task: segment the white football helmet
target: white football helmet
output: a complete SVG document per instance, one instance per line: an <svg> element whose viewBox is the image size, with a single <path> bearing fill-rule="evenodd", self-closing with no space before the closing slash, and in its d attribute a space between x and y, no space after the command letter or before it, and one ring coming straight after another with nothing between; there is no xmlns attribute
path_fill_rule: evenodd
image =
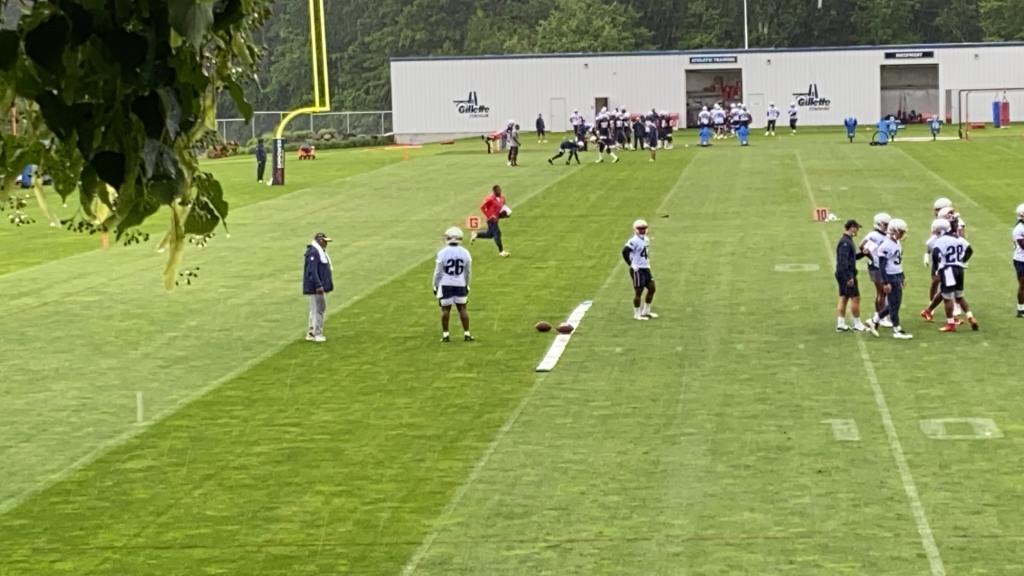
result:
<svg viewBox="0 0 1024 576"><path fill-rule="evenodd" d="M941 197L934 201L933 210L937 212L945 208L952 206L952 201L945 197Z"/></svg>
<svg viewBox="0 0 1024 576"><path fill-rule="evenodd" d="M1023 203L1017 206L1016 212L1019 219L1024 219L1024 203Z"/></svg>
<svg viewBox="0 0 1024 576"><path fill-rule="evenodd" d="M447 229L445 233L445 238L446 242L450 245L456 245L460 244L463 240L463 233L461 229L457 227L452 227Z"/></svg>
<svg viewBox="0 0 1024 576"><path fill-rule="evenodd" d="M633 224L633 229L635 233L641 236L645 234L648 228L648 224L645 220L641 219L636 219Z"/></svg>
<svg viewBox="0 0 1024 576"><path fill-rule="evenodd" d="M881 232L885 232L892 219L890 215L883 212L875 215L874 220L874 225L875 229Z"/></svg>
<svg viewBox="0 0 1024 576"><path fill-rule="evenodd" d="M903 220L898 218L894 218L890 220L888 226L887 231L891 233L899 232L905 234L907 230L907 223Z"/></svg>
<svg viewBox="0 0 1024 576"><path fill-rule="evenodd" d="M950 221L940 218L933 221L931 228L932 232L937 235L941 235L949 233L951 229Z"/></svg>
<svg viewBox="0 0 1024 576"><path fill-rule="evenodd" d="M955 212L953 206L947 206L940 209L937 214L937 217L940 218L949 220L955 217Z"/></svg>

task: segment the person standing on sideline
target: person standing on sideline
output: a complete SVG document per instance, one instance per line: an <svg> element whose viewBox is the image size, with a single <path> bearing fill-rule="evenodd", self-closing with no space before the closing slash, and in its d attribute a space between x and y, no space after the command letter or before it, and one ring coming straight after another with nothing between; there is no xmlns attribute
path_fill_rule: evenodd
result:
<svg viewBox="0 0 1024 576"><path fill-rule="evenodd" d="M633 224L634 235L627 242L622 250L622 256L629 267L634 290L634 319L643 321L658 318L657 314L651 311L651 307L656 290L655 282L651 272L649 252L650 239L647 237L648 225L644 219L638 219ZM644 299L644 293L645 289L647 293Z"/></svg>
<svg viewBox="0 0 1024 576"><path fill-rule="evenodd" d="M332 240L325 233L316 233L312 242L308 245L305 253L304 262L303 294L309 296L309 326L306 337L306 341L321 342L327 341L323 333L326 310L326 294L333 291L332 264L330 258L326 252L327 246Z"/></svg>
<svg viewBox="0 0 1024 576"><path fill-rule="evenodd" d="M770 103L766 114L767 118L767 124L765 136L775 136L775 131L776 123L781 113L776 107L774 103Z"/></svg>
<svg viewBox="0 0 1024 576"><path fill-rule="evenodd" d="M538 143L547 143L546 132L546 126L542 114L538 114L536 121L536 128L538 140Z"/></svg>
<svg viewBox="0 0 1024 576"><path fill-rule="evenodd" d="M839 297L836 310L837 314L836 332L845 332L851 329L846 323L846 311L849 304L854 322L852 329L858 332L862 332L866 330L860 318L860 298L857 280L856 260L868 256L864 252L858 251L854 244L853 239L858 233L861 226L856 220L850 219L845 224L845 230L837 245L835 277L838 283Z"/></svg>
<svg viewBox="0 0 1024 576"><path fill-rule="evenodd" d="M1024 318L1024 204L1020 204L1016 209L1016 214L1018 219L1016 224L1012 231L1012 236L1014 244L1014 253L1013 260L1018 282L1017 303L1017 318Z"/></svg>
<svg viewBox="0 0 1024 576"><path fill-rule="evenodd" d="M258 183L263 183L267 157L266 151L264 145L264 141L261 137L257 143L255 153L257 164L257 179Z"/></svg>
<svg viewBox="0 0 1024 576"><path fill-rule="evenodd" d="M914 337L902 329L899 315L905 283L904 271L902 266L903 254L901 241L907 234L907 225L904 220L894 218L889 222L886 238L877 250L878 266L882 276L883 290L887 297L887 302L885 306L880 312L876 312L873 317L866 325L874 336L878 336L877 328L881 325L881 319L889 317L893 326L893 337L897 339L910 339Z"/></svg>
<svg viewBox="0 0 1024 576"><path fill-rule="evenodd" d="M796 102L792 102L788 110L789 122L791 130L791 134L794 135L796 134L796 130L798 119L799 112L797 107Z"/></svg>
<svg viewBox="0 0 1024 576"><path fill-rule="evenodd" d="M470 254L462 245L463 231L455 226L447 230L445 234L446 246L438 252L432 284L433 292L437 298L441 309L442 343L450 342L449 322L451 309L453 305L457 308L464 333L464 341L470 342L475 340L469 330L469 316L466 306L468 298L472 259Z"/></svg>
<svg viewBox="0 0 1024 576"><path fill-rule="evenodd" d="M485 239L493 239L499 251L499 256L504 257L511 255L503 249L502 235L499 224L499 219L508 217L512 212L506 205L506 199L503 195L500 185L495 184L492 189L492 193L487 196L482 204L480 209L484 216L487 223L487 232L472 233L471 238L471 243L474 243L476 239L480 238Z"/></svg>
<svg viewBox="0 0 1024 576"><path fill-rule="evenodd" d="M517 163L520 144L520 127L518 124L514 124L510 126L508 139L509 145L507 166L514 167L519 165Z"/></svg>

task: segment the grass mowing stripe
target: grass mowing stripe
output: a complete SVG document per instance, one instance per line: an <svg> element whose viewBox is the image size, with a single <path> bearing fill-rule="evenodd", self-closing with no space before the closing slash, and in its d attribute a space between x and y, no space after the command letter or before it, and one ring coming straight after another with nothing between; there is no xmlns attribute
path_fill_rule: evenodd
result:
<svg viewBox="0 0 1024 576"><path fill-rule="evenodd" d="M929 168L910 154L901 149L903 148L895 147L902 155L910 160L914 164L928 174L935 180L952 192L965 200L968 205L975 207L980 206L971 196Z"/></svg>
<svg viewBox="0 0 1024 576"><path fill-rule="evenodd" d="M932 576L945 576L945 568L909 465L892 418L891 412L882 389L873 363L863 337L857 338L860 355L886 435L888 443L913 515L921 542L927 556ZM804 186L811 203L812 209L816 206L812 188L800 152L795 151ZM834 267L835 263L835 255L832 250L824 228L819 228L823 242L823 247L827 257Z"/></svg>
<svg viewBox="0 0 1024 576"><path fill-rule="evenodd" d="M143 425L132 427L113 437L105 440L85 454L39 483L7 499L0 502L0 516L14 509L31 496L48 488L66 478L75 471L91 463L108 451L126 442L154 424L161 421L195 400L226 382L234 379L276 354L294 342L294 340L283 340L256 356L245 361L233 370L202 387L196 389L161 411ZM337 313L354 305L396 279L402 277L433 258L429 255L412 263L397 273L371 285L365 292L329 311L329 316ZM545 185L536 187L516 199L517 205L525 204L529 199L549 189L575 171L561 171L557 176L548 181ZM445 204L441 204L435 207L434 211L442 211L448 208ZM286 195L297 194L302 191L293 191Z"/></svg>
<svg viewBox="0 0 1024 576"><path fill-rule="evenodd" d="M488 463L503 439L513 427L528 404L535 395L548 372L539 372L533 385L527 394L505 422L474 466L465 481L461 484L436 520L427 536L403 568L401 576L411 576L429 552L434 542L440 534L439 528L447 523L453 513ZM690 157L682 169L675 183L664 196L661 202L655 210L656 214L662 212L674 196L694 162L695 157ZM596 294L603 294L616 276L620 274L620 265L617 259L609 274L598 289Z"/></svg>

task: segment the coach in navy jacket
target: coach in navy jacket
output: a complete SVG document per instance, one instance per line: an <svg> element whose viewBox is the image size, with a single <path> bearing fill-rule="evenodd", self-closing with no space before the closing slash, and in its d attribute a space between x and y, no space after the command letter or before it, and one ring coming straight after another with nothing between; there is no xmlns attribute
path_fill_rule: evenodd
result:
<svg viewBox="0 0 1024 576"><path fill-rule="evenodd" d="M306 341L326 342L323 332L324 321L326 312L326 293L333 292L332 264L326 250L331 240L325 233L317 233L312 241L306 248L304 259L303 294L309 296L310 307L309 320L309 327L306 337Z"/></svg>

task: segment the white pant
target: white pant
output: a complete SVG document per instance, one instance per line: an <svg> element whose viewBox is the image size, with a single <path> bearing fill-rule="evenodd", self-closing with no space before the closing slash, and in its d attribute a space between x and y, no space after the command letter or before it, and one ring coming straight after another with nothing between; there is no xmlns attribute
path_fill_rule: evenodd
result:
<svg viewBox="0 0 1024 576"><path fill-rule="evenodd" d="M323 335L324 322L326 310L326 298L325 294L311 294L309 297L310 308L309 317L309 325L308 334L315 336Z"/></svg>

